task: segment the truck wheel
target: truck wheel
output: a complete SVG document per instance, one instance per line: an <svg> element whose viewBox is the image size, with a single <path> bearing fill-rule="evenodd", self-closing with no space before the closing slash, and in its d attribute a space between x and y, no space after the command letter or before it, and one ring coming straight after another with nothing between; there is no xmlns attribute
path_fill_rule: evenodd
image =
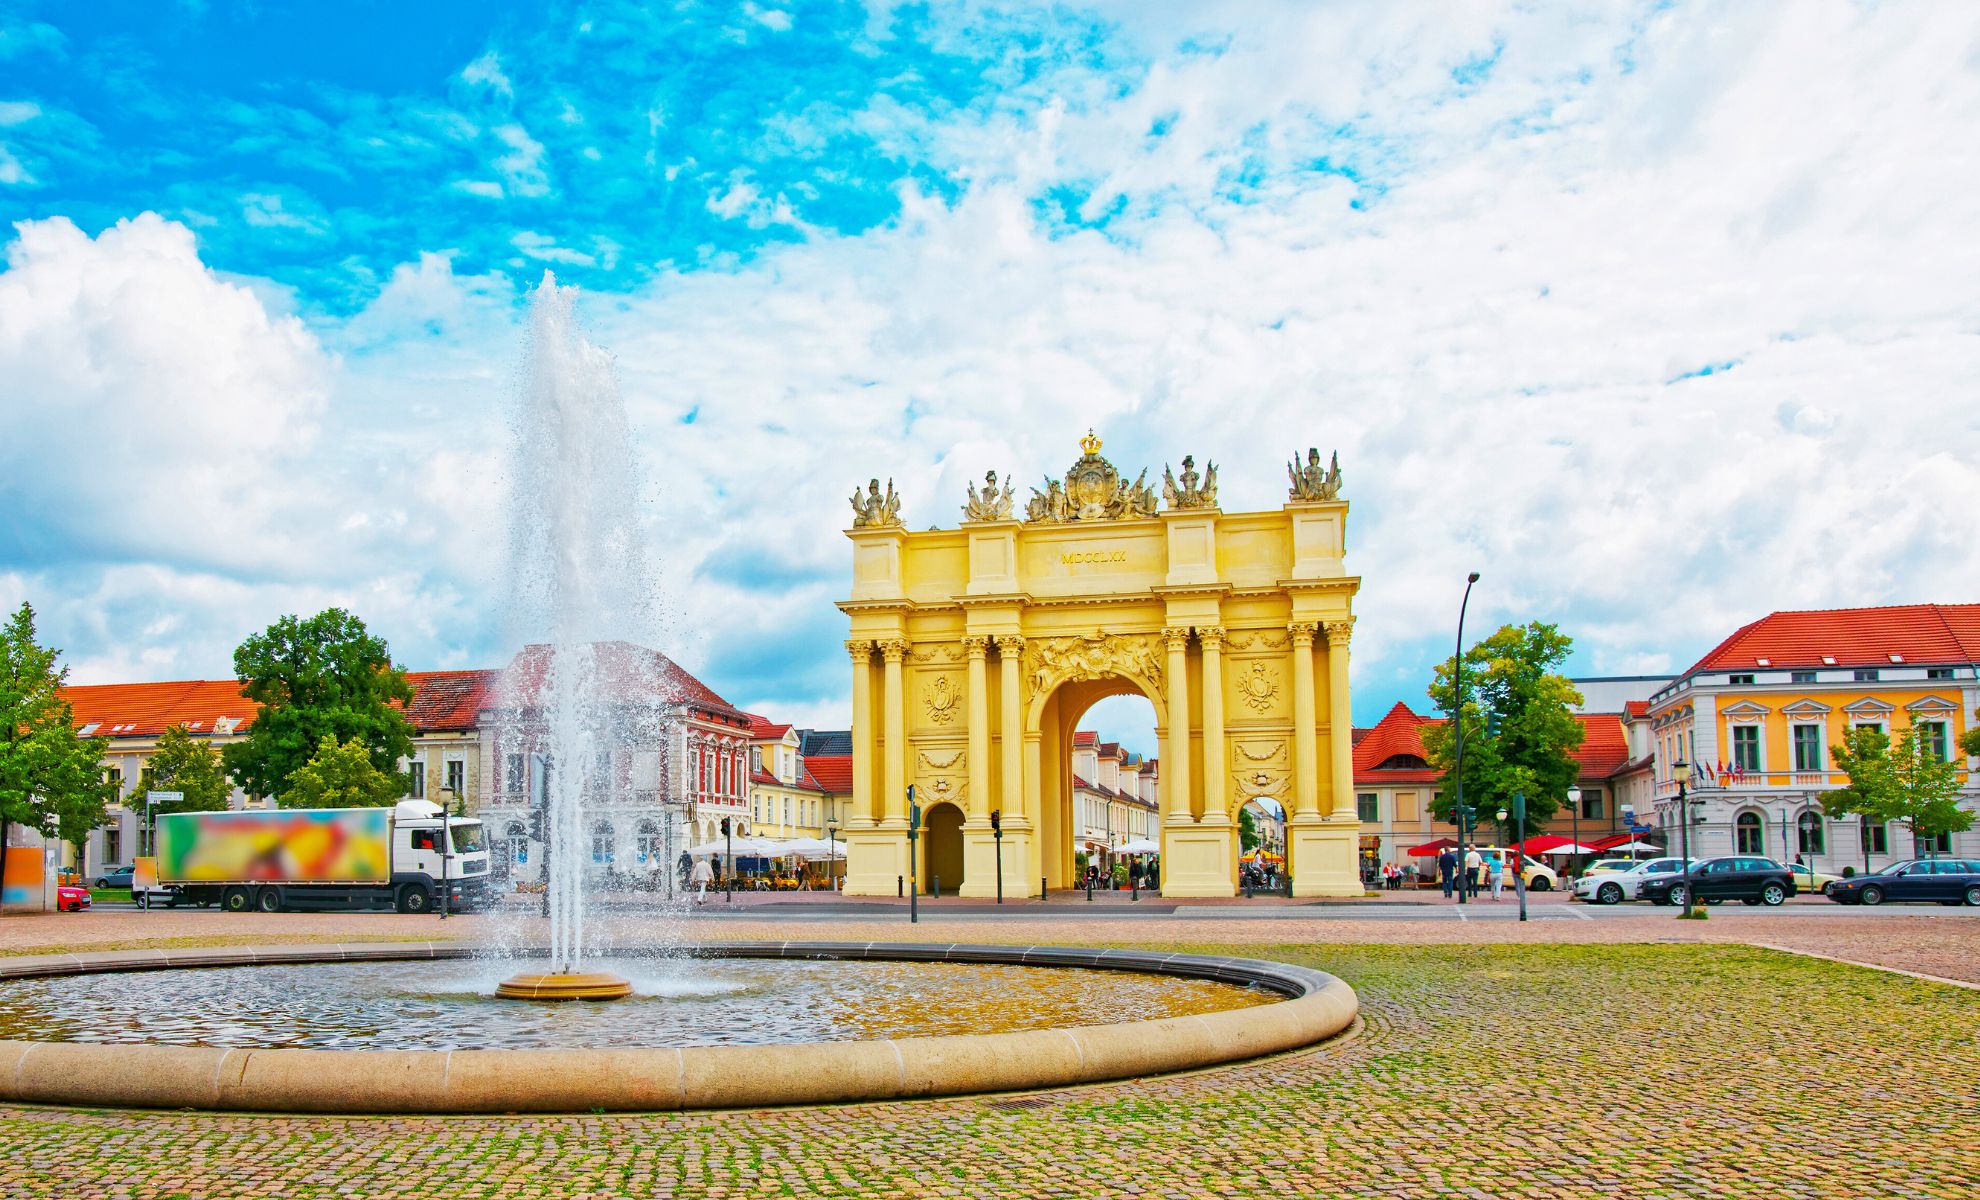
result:
<svg viewBox="0 0 1980 1200"><path fill-rule="evenodd" d="M246 887L228 887L221 897L221 907L226 911L236 913L249 911L252 907L252 896Z"/></svg>
<svg viewBox="0 0 1980 1200"><path fill-rule="evenodd" d="M282 908L282 898L278 888L270 887L264 887L255 894L255 906L258 911L265 913L273 913L280 912Z"/></svg>
<svg viewBox="0 0 1980 1200"><path fill-rule="evenodd" d="M397 908L400 913L411 914L422 914L428 912L432 905L432 896L425 886L418 884L408 884L400 889L397 899Z"/></svg>

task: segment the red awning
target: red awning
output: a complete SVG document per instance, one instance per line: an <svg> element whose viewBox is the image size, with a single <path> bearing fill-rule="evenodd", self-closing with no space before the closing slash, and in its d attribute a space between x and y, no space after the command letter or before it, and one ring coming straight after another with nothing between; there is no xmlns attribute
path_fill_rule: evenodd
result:
<svg viewBox="0 0 1980 1200"><path fill-rule="evenodd" d="M1441 838L1407 849L1406 855L1417 857L1434 857L1440 854L1444 849L1455 849L1459 845L1453 838Z"/></svg>
<svg viewBox="0 0 1980 1200"><path fill-rule="evenodd" d="M1584 843L1597 852L1605 851L1613 847L1622 845L1636 839L1638 835L1631 833L1622 833L1588 841Z"/></svg>
<svg viewBox="0 0 1980 1200"><path fill-rule="evenodd" d="M1524 843L1516 844L1512 849L1529 856L1540 855L1556 848L1574 843L1574 838L1556 835L1538 835L1527 839Z"/></svg>

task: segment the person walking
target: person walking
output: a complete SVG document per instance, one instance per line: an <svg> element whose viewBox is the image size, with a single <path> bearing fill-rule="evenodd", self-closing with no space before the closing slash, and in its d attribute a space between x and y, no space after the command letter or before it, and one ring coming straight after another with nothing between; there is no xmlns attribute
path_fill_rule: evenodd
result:
<svg viewBox="0 0 1980 1200"><path fill-rule="evenodd" d="M696 889L696 905L704 904L707 888L715 879L708 859L704 858L695 861L689 879L690 886Z"/></svg>
<svg viewBox="0 0 1980 1200"><path fill-rule="evenodd" d="M1464 884L1468 898L1477 898L1482 880L1483 858L1474 844L1467 844L1463 862L1464 870Z"/></svg>
<svg viewBox="0 0 1980 1200"><path fill-rule="evenodd" d="M1448 899L1453 897L1453 891L1459 865L1459 861L1452 847L1446 847L1438 854L1437 863L1442 885L1443 896Z"/></svg>
<svg viewBox="0 0 1980 1200"><path fill-rule="evenodd" d="M1489 875L1492 898L1495 903L1500 901L1506 874L1506 864L1503 856L1494 856L1489 861Z"/></svg>

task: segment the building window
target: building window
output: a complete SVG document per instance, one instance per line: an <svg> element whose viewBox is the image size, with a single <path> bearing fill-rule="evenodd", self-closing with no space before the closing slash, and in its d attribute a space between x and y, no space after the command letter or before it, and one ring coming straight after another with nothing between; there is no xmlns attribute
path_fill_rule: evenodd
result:
<svg viewBox="0 0 1980 1200"><path fill-rule="evenodd" d="M1600 789L1584 789L1581 799L1581 819L1602 819L1604 815L1603 806L1604 797Z"/></svg>
<svg viewBox="0 0 1980 1200"><path fill-rule="evenodd" d="M610 864L614 857L614 830L608 822L600 821L592 827L591 857L594 864Z"/></svg>
<svg viewBox="0 0 1980 1200"><path fill-rule="evenodd" d="M506 756L506 791L510 793L521 793L526 789L524 757L521 753L511 753Z"/></svg>
<svg viewBox="0 0 1980 1200"><path fill-rule="evenodd" d="M1888 829L1885 824L1877 822L1868 817L1862 817L1861 822L1861 834L1865 853L1888 854Z"/></svg>
<svg viewBox="0 0 1980 1200"><path fill-rule="evenodd" d="M1751 674L1733 674L1728 676L1728 684L1736 686L1743 685L1751 685L1755 683L1755 675Z"/></svg>
<svg viewBox="0 0 1980 1200"><path fill-rule="evenodd" d="M121 795L123 779L123 773L122 768L115 766L104 767L104 780L115 789L116 794Z"/></svg>
<svg viewBox="0 0 1980 1200"><path fill-rule="evenodd" d="M108 828L103 831L101 864L106 867L114 865L121 865L121 830L114 828Z"/></svg>
<svg viewBox="0 0 1980 1200"><path fill-rule="evenodd" d="M414 758L408 762L408 794L412 799L424 799L426 792L426 780L425 765L422 759Z"/></svg>
<svg viewBox="0 0 1980 1200"><path fill-rule="evenodd" d="M1927 856L1944 855L1952 853L1951 835L1946 832L1936 835L1915 838L1918 854Z"/></svg>
<svg viewBox="0 0 1980 1200"><path fill-rule="evenodd" d="M1794 768L1798 771L1822 771L1821 726L1813 724L1796 724L1792 730Z"/></svg>
<svg viewBox="0 0 1980 1200"><path fill-rule="evenodd" d="M1817 683L1817 671L1793 671L1790 676L1792 683L1801 684Z"/></svg>
<svg viewBox="0 0 1980 1200"><path fill-rule="evenodd" d="M1922 748L1932 762L1943 762L1948 760L1949 741L1946 721L1928 721L1920 723Z"/></svg>
<svg viewBox="0 0 1980 1200"><path fill-rule="evenodd" d="M465 764L463 760L451 759L446 762L445 767L446 788L457 796L465 796Z"/></svg>
<svg viewBox="0 0 1980 1200"><path fill-rule="evenodd" d="M1876 668L1859 668L1854 671L1854 680L1861 682L1879 681L1881 672Z"/></svg>
<svg viewBox="0 0 1980 1200"><path fill-rule="evenodd" d="M1736 821L1735 829L1736 837L1736 853L1758 855L1764 853L1764 831L1761 819L1757 814L1749 812L1740 814Z"/></svg>
<svg viewBox="0 0 1980 1200"><path fill-rule="evenodd" d="M638 827L636 843L636 850L639 863L644 864L657 860L664 852L659 827L653 821L642 821Z"/></svg>
<svg viewBox="0 0 1980 1200"><path fill-rule="evenodd" d="M1733 765L1740 770L1756 772L1761 769L1760 760L1759 727L1755 725L1739 725L1732 728Z"/></svg>
<svg viewBox="0 0 1980 1200"><path fill-rule="evenodd" d="M1955 669L1950 667L1935 667L1927 669L1926 676L1927 680L1951 680L1955 678Z"/></svg>
<svg viewBox="0 0 1980 1200"><path fill-rule="evenodd" d="M1797 820L1797 851L1803 855L1820 855L1825 853L1825 839L1823 822L1819 815L1811 811L1802 813Z"/></svg>
<svg viewBox="0 0 1980 1200"><path fill-rule="evenodd" d="M1365 823L1375 823L1380 821L1378 793L1359 793L1357 797L1357 805L1358 821Z"/></svg>

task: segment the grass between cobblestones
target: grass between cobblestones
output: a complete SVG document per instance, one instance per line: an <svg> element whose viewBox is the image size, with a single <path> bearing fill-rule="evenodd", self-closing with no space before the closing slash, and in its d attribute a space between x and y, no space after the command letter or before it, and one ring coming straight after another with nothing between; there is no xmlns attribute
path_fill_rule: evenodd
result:
<svg viewBox="0 0 1980 1200"><path fill-rule="evenodd" d="M1310 964L1343 976L1361 993L1364 1026L1321 1050L1180 1076L1024 1096L727 1113L641 1116L320 1118L0 1108L0 1195L151 1198L432 1196L550 1198L646 1196L1118 1197L1459 1196L1480 1197L1909 1197L1968 1200L1980 1194L1980 993L1737 945L1327 946L1236 947L1235 952Z"/></svg>

